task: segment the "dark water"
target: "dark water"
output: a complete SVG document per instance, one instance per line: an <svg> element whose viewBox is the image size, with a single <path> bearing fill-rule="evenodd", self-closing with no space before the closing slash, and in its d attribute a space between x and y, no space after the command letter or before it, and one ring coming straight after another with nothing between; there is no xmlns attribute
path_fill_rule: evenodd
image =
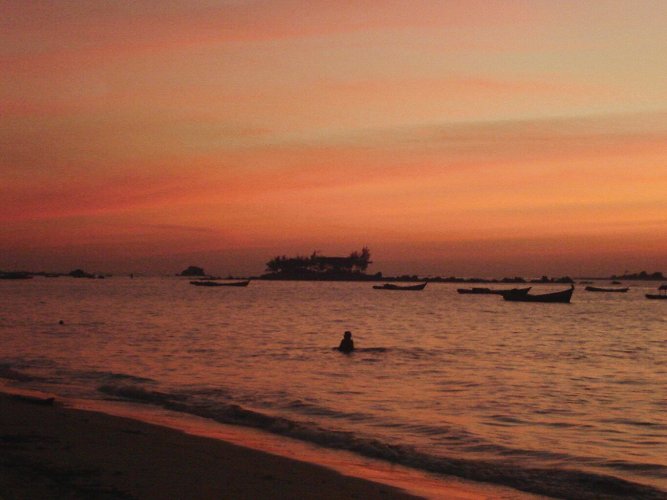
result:
<svg viewBox="0 0 667 500"><path fill-rule="evenodd" d="M254 282L247 288L200 288L174 278L86 280L37 278L27 281L0 281L0 376L18 385L85 399L117 398L156 405L229 423L244 425L429 471L502 484L542 494L574 498L598 497L667 498L667 304L643 299L655 284L637 284L626 294L595 294L576 289L571 305L507 303L497 296L458 295L453 284L431 284L422 292L381 292L364 283ZM358 350L348 356L333 350L345 330L352 330Z"/></svg>

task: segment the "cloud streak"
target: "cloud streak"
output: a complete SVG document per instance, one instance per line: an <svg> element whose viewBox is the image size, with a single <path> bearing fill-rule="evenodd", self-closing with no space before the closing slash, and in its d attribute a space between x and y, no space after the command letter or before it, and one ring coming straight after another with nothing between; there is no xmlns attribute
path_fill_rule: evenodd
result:
<svg viewBox="0 0 667 500"><path fill-rule="evenodd" d="M48 255L44 248L114 248L120 259L122 243L145 256L169 247L185 254L229 247L308 251L335 242L344 250L366 244L384 249L396 263L410 254L400 243L408 239L426 256L428 244L454 252L462 244L476 262L508 262L500 243L514 241L525 257L561 237L582 254L586 242L605 241L611 246L606 260L633 250L654 256L663 241L654 235L664 230L667 138L667 79L661 71L667 40L658 18L666 7L638 5L630 12L615 1L563 6L552 2L396 0L333 3L324 1L74 1L53 2L4 1L0 30L0 175L0 254ZM488 240L485 252L470 253L471 244ZM569 250L559 257L546 248L546 254L565 264Z"/></svg>

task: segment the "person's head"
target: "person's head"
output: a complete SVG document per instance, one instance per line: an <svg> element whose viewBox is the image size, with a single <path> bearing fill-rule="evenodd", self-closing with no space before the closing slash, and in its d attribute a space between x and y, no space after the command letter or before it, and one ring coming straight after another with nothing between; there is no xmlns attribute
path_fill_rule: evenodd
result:
<svg viewBox="0 0 667 500"><path fill-rule="evenodd" d="M345 331L344 336L344 338L351 338L352 335L350 331Z"/></svg>

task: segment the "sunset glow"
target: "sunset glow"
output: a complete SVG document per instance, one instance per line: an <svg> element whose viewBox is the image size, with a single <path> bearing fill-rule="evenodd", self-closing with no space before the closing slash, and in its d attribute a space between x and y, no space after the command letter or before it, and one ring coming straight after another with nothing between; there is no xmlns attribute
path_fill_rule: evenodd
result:
<svg viewBox="0 0 667 500"><path fill-rule="evenodd" d="M373 272L450 276L599 275L643 270L667 270L667 39L665 2L606 0L591 2L511 1L230 1L109 2L100 0L50 2L9 0L0 3L0 176L0 269L69 270L78 267L107 272L173 273L192 263L216 273L262 273L266 261L278 254L310 254L313 250L343 255L367 245L373 253Z"/></svg>

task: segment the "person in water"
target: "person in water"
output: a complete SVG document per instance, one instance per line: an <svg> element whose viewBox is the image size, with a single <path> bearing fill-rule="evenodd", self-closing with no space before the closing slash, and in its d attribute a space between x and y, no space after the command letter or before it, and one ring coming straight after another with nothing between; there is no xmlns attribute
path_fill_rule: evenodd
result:
<svg viewBox="0 0 667 500"><path fill-rule="evenodd" d="M354 349L354 343L352 339L352 335L350 331L346 331L343 338L340 343L338 350L345 353L351 353Z"/></svg>

